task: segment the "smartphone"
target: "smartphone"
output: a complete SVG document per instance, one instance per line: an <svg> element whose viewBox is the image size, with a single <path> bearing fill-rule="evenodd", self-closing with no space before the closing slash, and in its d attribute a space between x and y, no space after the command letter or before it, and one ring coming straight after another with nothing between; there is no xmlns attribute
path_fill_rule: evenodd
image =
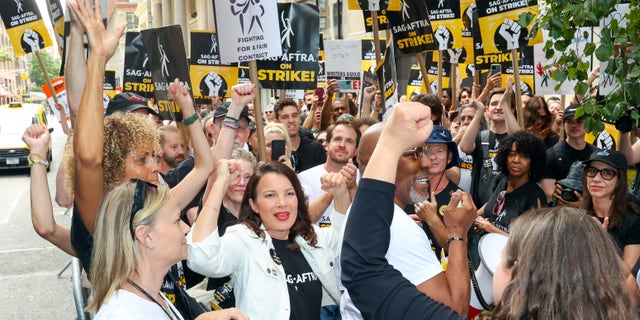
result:
<svg viewBox="0 0 640 320"><path fill-rule="evenodd" d="M501 65L499 64L491 64L490 69L490 73L493 74L501 73Z"/></svg>
<svg viewBox="0 0 640 320"><path fill-rule="evenodd" d="M285 140L272 140L271 145L271 160L274 161L278 161L278 160L281 156L285 154Z"/></svg>
<svg viewBox="0 0 640 320"><path fill-rule="evenodd" d="M324 99L325 89L321 87L319 87L315 90L315 94L318 98L319 103L323 103Z"/></svg>

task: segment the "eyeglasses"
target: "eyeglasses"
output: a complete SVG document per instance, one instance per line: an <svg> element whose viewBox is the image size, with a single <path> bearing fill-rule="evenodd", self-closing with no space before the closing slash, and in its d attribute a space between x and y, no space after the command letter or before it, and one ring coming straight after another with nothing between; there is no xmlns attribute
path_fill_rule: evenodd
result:
<svg viewBox="0 0 640 320"><path fill-rule="evenodd" d="M421 158L423 157L426 150L424 149L427 149L420 146L418 146L403 152L402 156L413 156L416 160Z"/></svg>
<svg viewBox="0 0 640 320"><path fill-rule="evenodd" d="M609 169L598 169L594 167L590 166L589 166L585 168L585 170L587 177L592 178L593 178L599 173L603 180L607 180L608 181L613 179L618 173L617 171Z"/></svg>
<svg viewBox="0 0 640 320"><path fill-rule="evenodd" d="M144 208L144 205L147 192L151 190L156 191L157 187L156 185L139 179L132 179L131 182L135 182L136 184L134 195L133 204L130 216L130 220L129 222L132 239L135 239L135 236L133 226L133 221L135 216L137 212Z"/></svg>
<svg viewBox="0 0 640 320"><path fill-rule="evenodd" d="M502 191L498 194L497 199L497 201L493 208L493 213L495 216L499 216L501 214L505 201L505 199L506 191Z"/></svg>

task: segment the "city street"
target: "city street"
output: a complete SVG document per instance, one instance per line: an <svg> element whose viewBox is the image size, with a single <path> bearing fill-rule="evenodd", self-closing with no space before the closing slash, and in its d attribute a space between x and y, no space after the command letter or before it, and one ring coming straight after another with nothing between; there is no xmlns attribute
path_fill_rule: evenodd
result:
<svg viewBox="0 0 640 320"><path fill-rule="evenodd" d="M2 206L0 213L0 262L5 266L0 269L0 307L0 319L76 319L76 314L72 291L71 268L68 268L58 279L57 274L70 260L69 256L38 236L31 225L29 195L29 170L12 170L0 172L0 202ZM61 160L61 153L66 136L62 132L59 125L53 116L48 117L55 130L52 134L53 140L53 164L48 179L52 195L55 191L55 175ZM57 221L67 227L70 223L70 216L65 214L65 209L54 204L54 213Z"/></svg>

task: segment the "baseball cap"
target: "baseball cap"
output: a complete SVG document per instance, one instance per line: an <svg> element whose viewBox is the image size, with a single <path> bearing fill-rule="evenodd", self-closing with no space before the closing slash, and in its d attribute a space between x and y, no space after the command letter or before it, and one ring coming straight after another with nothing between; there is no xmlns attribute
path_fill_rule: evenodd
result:
<svg viewBox="0 0 640 320"><path fill-rule="evenodd" d="M569 105L564 111L563 117L563 121L566 120L570 119L574 119L575 117L576 112L579 105L571 104L573 105Z"/></svg>
<svg viewBox="0 0 640 320"><path fill-rule="evenodd" d="M565 188L569 188L581 192L583 191L582 179L581 175L584 167L584 163L580 161L575 161L571 166L568 174L566 178L558 181L555 183L559 184Z"/></svg>
<svg viewBox="0 0 640 320"><path fill-rule="evenodd" d="M594 161L599 161L608 164L621 171L625 171L628 167L628 163L626 157L620 152L613 150L602 150L593 152L589 159L582 162L587 165Z"/></svg>
<svg viewBox="0 0 640 320"><path fill-rule="evenodd" d="M158 116L158 114L155 110L148 107L148 100L141 96L134 93L128 92L116 94L112 100L108 103L105 115L110 115L116 112L129 113L143 108L150 114Z"/></svg>
<svg viewBox="0 0 640 320"><path fill-rule="evenodd" d="M215 111L213 116L214 120L221 118L223 118L227 115L228 111L228 104L225 103L217 107ZM246 105L242 110L240 116L240 118L245 118L249 124L250 121L251 123L248 112L248 108Z"/></svg>
<svg viewBox="0 0 640 320"><path fill-rule="evenodd" d="M448 148L452 153L453 157L450 163L447 164L446 169L459 165L460 161L459 156L457 145L452 140L452 136L449 130L439 125L434 125L433 130L431 134L425 143L436 143L446 144Z"/></svg>

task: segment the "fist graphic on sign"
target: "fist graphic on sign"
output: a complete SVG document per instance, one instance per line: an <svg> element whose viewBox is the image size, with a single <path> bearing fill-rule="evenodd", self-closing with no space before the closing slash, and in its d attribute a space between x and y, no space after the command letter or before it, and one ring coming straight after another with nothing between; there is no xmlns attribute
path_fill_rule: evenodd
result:
<svg viewBox="0 0 640 320"><path fill-rule="evenodd" d="M23 42L29 47L23 47L24 50L25 48L25 52L35 52L40 50L40 43L41 39L39 34L35 31L30 29L26 29L24 34L22 38Z"/></svg>
<svg viewBox="0 0 640 320"><path fill-rule="evenodd" d="M518 44L522 29L520 25L516 21L508 19L505 19L501 25L498 32L503 37L507 44L507 50L517 49L519 46Z"/></svg>
<svg viewBox="0 0 640 320"><path fill-rule="evenodd" d="M439 26L435 33L434 32L434 36L438 42L438 50L445 50L449 48L449 41L451 37L451 33L447 28L443 26Z"/></svg>
<svg viewBox="0 0 640 320"><path fill-rule="evenodd" d="M215 96L222 96L220 93L222 86L224 82L222 78L216 73L215 72L211 72L205 77L204 82L208 89L209 94L208 95L212 97Z"/></svg>

